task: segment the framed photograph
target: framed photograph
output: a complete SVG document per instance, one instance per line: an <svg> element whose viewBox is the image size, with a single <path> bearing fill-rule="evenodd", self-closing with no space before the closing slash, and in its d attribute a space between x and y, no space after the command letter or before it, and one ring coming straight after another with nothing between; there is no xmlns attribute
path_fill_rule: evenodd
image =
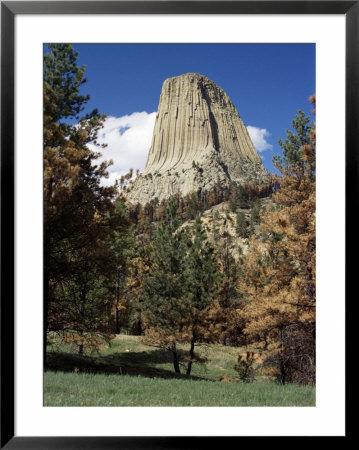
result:
<svg viewBox="0 0 359 450"><path fill-rule="evenodd" d="M356 236L355 221L348 218L358 201L359 9L358 1L157 1L1 2L1 448L197 448L247 437L349 436L346 427L345 292L349 292L353 278L346 273L354 247L346 245L346 236Z"/></svg>

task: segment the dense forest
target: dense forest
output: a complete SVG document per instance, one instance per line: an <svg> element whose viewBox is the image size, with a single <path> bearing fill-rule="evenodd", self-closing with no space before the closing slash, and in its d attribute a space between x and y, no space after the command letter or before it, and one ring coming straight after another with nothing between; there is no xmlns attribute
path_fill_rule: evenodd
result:
<svg viewBox="0 0 359 450"><path fill-rule="evenodd" d="M134 170L129 171L113 186L105 186L100 182L107 174L111 161L98 163L101 147L96 140L107 116L96 111L84 114L89 97L81 93L86 82L85 69L77 64L77 54L70 44L51 44L44 56L44 350L46 367L46 345L53 334L80 355L99 349L120 333L138 336L143 344L165 350L171 357L174 372L190 375L195 364L202 363L196 349L207 344L238 347L237 359L234 363L239 379L244 382L254 381L258 367L280 383L315 384L315 301L316 297L315 230L315 124L301 110L292 121L292 128L280 142L283 156L273 158L278 175L272 174L268 184L230 184L226 187L219 182L209 191L199 191L185 196L177 195L161 202L156 199L145 205L128 203L125 196L134 178ZM91 151L88 144L98 145L98 152ZM315 110L315 96L309 98Z"/></svg>

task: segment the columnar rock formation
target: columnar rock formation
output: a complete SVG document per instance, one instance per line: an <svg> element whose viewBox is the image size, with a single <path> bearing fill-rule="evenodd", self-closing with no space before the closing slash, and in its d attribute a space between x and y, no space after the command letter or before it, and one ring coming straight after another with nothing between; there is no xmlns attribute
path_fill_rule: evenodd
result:
<svg viewBox="0 0 359 450"><path fill-rule="evenodd" d="M192 73L164 80L154 130L152 142L144 172L135 181L128 195L128 200L132 203L145 203L156 197L161 200L179 192L183 195L200 189L209 190L217 181L226 186L231 180L239 183L267 181L268 175L241 119L236 109L224 91L212 81L203 75Z"/></svg>

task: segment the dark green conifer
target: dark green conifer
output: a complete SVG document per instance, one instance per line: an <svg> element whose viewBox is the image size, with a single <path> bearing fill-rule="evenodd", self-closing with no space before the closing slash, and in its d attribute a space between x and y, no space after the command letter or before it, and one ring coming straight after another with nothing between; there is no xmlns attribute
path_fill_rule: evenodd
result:
<svg viewBox="0 0 359 450"><path fill-rule="evenodd" d="M247 226L245 218L245 214L241 211L239 212L238 213L236 219L236 231L239 237L245 238L248 237L248 233Z"/></svg>
<svg viewBox="0 0 359 450"><path fill-rule="evenodd" d="M160 330L167 336L173 356L174 369L178 374L180 371L175 336L184 326L187 314L185 301L186 291L186 273L185 268L187 247L188 249L187 235L183 230L179 230L179 222L176 216L177 203L175 199L171 198L168 204L166 214L166 220L160 225L155 234L151 249L153 262L148 275L144 276L144 296L146 300L144 306L144 317L148 325Z"/></svg>
<svg viewBox="0 0 359 450"><path fill-rule="evenodd" d="M298 113L292 121L292 127L294 131L287 129L286 131L287 135L284 142L280 137L278 141L283 150L283 157L277 156L273 156L273 163L276 168L281 171L285 167L291 166L295 167L304 165L301 156L301 148L312 143L312 133L315 127L314 123L310 121L310 118L300 109Z"/></svg>
<svg viewBox="0 0 359 450"><path fill-rule="evenodd" d="M205 315L206 310L212 302L216 287L218 269L215 263L214 250L207 240L207 235L202 226L200 215L197 215L194 227L194 236L191 242L186 264L186 277L187 289L186 302L187 304L186 309L188 313L188 326L190 346L189 357L187 368L187 375L190 375L193 361L195 344L204 339L205 325L206 320Z"/></svg>
<svg viewBox="0 0 359 450"><path fill-rule="evenodd" d="M71 44L48 44L49 52L44 54L44 123L43 132L44 154L44 332L44 356L46 349L46 334L49 328L58 330L58 307L55 303L64 304L63 299L59 299L59 285L77 277L77 284L82 280L83 262L84 254L90 261L99 248L99 242L105 239L108 232L107 216L113 207L112 200L117 190L113 187L105 187L101 185L102 178L107 176L108 163L104 162L96 165L96 159L101 155L90 150L88 144L97 145L97 134L103 125L104 115L100 115L97 110L80 117L90 96L80 94L80 87L87 81L84 77L85 67L77 64L77 54Z"/></svg>

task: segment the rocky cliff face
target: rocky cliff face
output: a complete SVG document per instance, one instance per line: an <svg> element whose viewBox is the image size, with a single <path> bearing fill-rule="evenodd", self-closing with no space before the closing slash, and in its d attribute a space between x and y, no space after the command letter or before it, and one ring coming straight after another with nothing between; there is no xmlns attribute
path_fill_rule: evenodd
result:
<svg viewBox="0 0 359 450"><path fill-rule="evenodd" d="M145 203L156 197L160 200L180 192L182 196L193 191L210 189L218 181L223 185L228 184L231 180L239 183L267 181L268 175L241 119L236 109L224 91L212 81L203 75L192 73L164 80L155 125L152 142L144 172L137 178L128 194L128 200L132 203Z"/></svg>

